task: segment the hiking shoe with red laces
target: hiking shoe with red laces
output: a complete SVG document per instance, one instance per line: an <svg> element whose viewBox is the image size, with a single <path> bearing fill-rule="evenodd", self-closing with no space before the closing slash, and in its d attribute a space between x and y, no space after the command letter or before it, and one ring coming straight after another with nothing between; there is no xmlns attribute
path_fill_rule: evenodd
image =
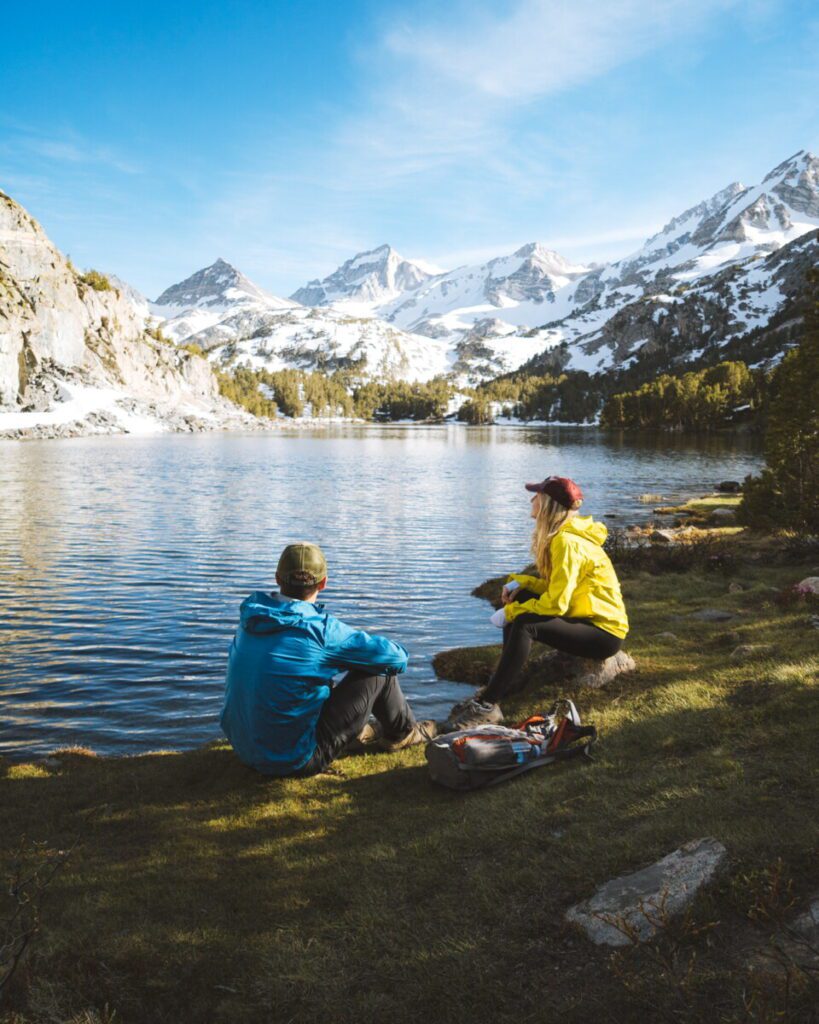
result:
<svg viewBox="0 0 819 1024"><path fill-rule="evenodd" d="M395 752L411 746L420 744L436 737L439 731L436 721L426 720L415 724L408 734L398 740L391 740L385 737L381 738L379 742L382 750L389 752Z"/></svg>

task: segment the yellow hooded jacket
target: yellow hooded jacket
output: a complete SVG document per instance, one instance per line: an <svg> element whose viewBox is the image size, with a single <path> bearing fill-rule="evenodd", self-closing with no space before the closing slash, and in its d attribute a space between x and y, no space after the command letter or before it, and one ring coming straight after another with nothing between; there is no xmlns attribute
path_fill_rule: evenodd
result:
<svg viewBox="0 0 819 1024"><path fill-rule="evenodd" d="M596 626L622 639L626 637L629 626L618 579L609 557L601 548L608 532L604 524L594 522L591 516L577 516L568 520L552 540L550 550L552 567L549 581L526 575L513 574L508 579L518 581L522 588L538 594L539 598L505 605L505 617L510 622L523 613L588 619Z"/></svg>

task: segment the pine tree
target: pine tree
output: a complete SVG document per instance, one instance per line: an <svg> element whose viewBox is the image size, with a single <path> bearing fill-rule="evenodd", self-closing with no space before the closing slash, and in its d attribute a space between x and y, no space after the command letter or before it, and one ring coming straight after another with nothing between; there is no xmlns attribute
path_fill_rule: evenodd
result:
<svg viewBox="0 0 819 1024"><path fill-rule="evenodd" d="M787 527L819 534L819 402L816 397L819 378L819 270L815 269L808 274L808 288L803 335L798 346L786 354L772 378L765 446L766 468L760 476L746 479L739 519L749 525L764 527Z"/></svg>

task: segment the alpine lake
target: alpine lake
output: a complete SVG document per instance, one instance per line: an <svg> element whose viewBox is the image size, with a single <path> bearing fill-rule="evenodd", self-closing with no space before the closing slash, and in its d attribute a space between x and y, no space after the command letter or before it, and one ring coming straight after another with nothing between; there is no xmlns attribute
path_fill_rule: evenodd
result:
<svg viewBox="0 0 819 1024"><path fill-rule="evenodd" d="M762 464L757 440L738 434L616 433L589 427L420 425L344 425L261 434L211 434L0 442L0 754L16 758L77 744L106 755L194 747L218 737L227 652L243 598L252 590L272 590L279 551L288 542L309 539L321 544L330 565L325 607L357 627L387 635L408 647L411 665L401 681L419 717L435 717L467 693L463 686L435 679L430 659L444 648L499 642L489 606L469 594L482 580L527 565L531 527L525 482L556 474L575 478L585 491L584 509L614 529L656 518L641 494L662 495L661 505L708 492L722 479L740 480Z"/></svg>

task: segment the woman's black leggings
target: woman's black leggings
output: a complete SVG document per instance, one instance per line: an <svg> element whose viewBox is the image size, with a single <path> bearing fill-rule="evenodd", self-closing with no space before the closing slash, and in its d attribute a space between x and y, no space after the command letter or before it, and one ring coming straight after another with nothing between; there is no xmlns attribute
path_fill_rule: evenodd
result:
<svg viewBox="0 0 819 1024"><path fill-rule="evenodd" d="M541 616L524 612L505 626L503 633L503 651L499 662L482 697L486 702L497 703L510 694L518 691L522 671L530 653L533 641L537 641L569 654L601 661L616 654L622 646L622 640L594 625L588 619ZM525 591L519 594L518 600L522 602L538 596Z"/></svg>

